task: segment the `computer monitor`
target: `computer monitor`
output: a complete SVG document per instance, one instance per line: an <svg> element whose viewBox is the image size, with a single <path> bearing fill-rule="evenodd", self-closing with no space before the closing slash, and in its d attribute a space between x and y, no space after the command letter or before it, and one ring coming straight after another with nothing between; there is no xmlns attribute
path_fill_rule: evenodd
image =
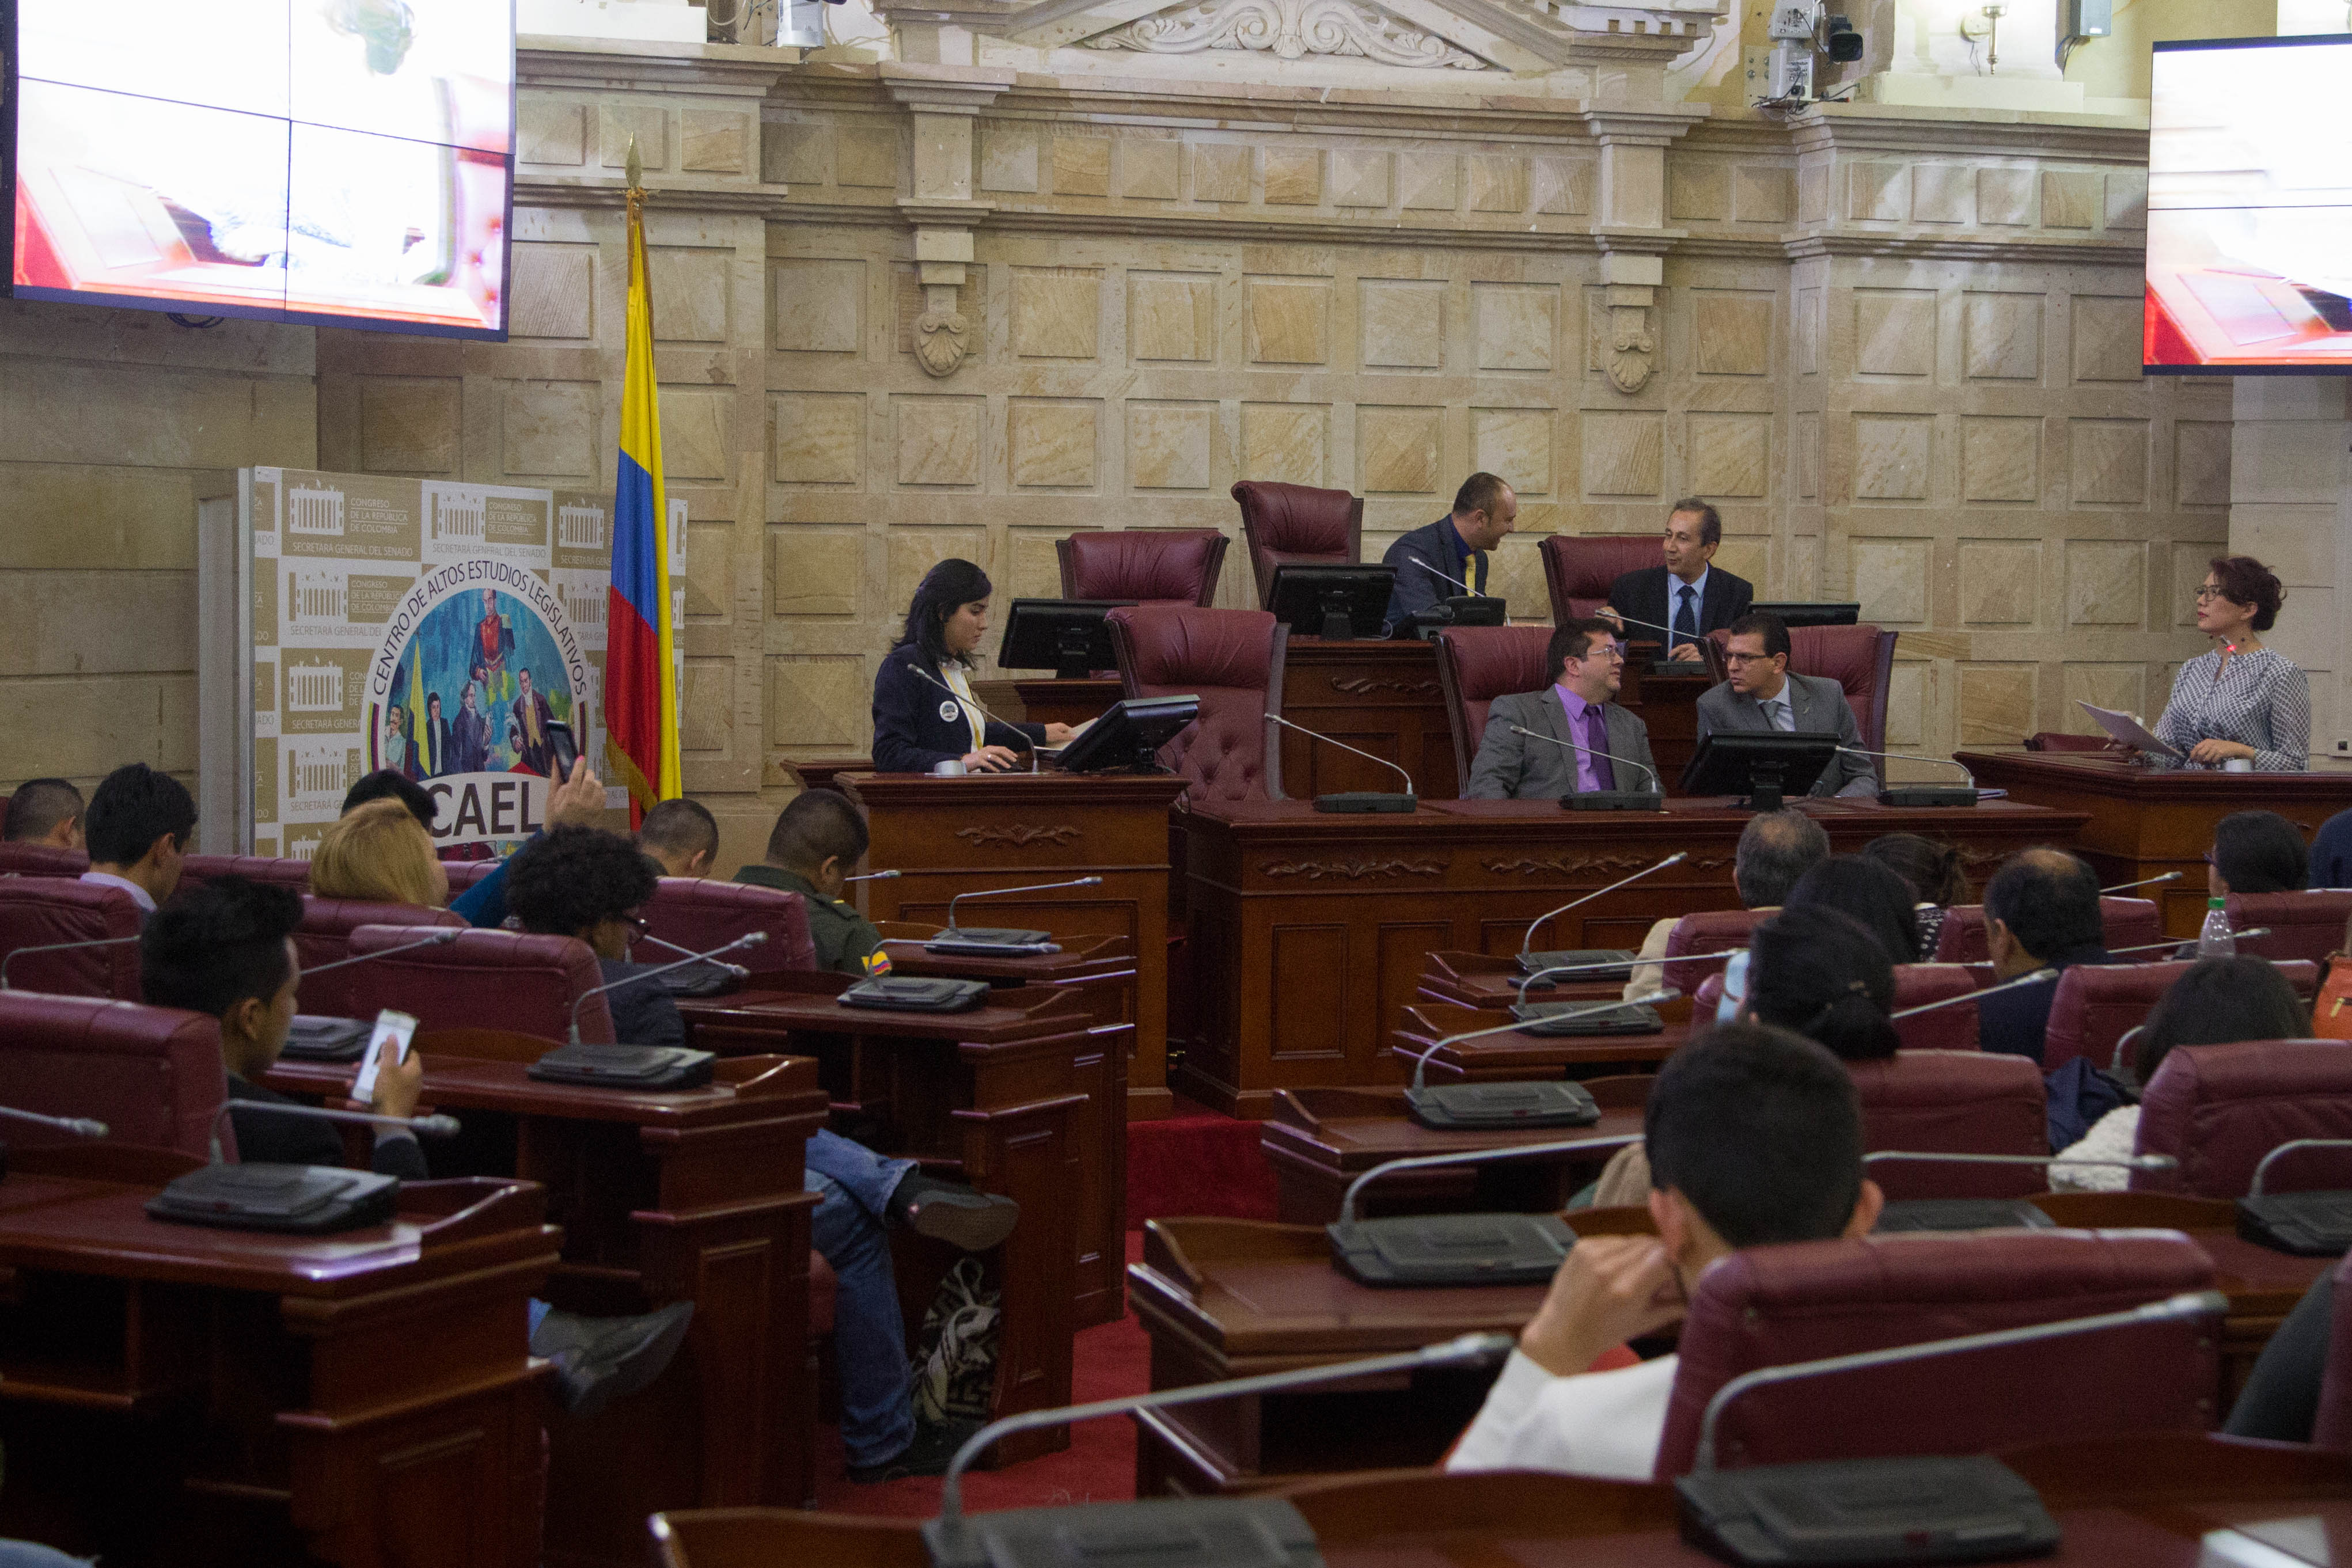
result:
<svg viewBox="0 0 2352 1568"><path fill-rule="evenodd" d="M1396 570L1384 563L1286 563L1276 566L1268 600L1270 611L1297 635L1318 636L1329 640L1367 639L1381 635Z"/></svg>
<svg viewBox="0 0 2352 1568"><path fill-rule="evenodd" d="M1015 599L1013 602L996 664L1006 669L1054 669L1057 678L1084 678L1096 670L1114 668L1116 660L1105 616L1110 609L1133 606L1134 601Z"/></svg>
<svg viewBox="0 0 2352 1568"><path fill-rule="evenodd" d="M1064 772L1092 773L1118 771L1164 772L1156 756L1158 750L1196 719L1200 705L1198 695L1184 695L1145 698L1128 698L1115 704L1062 749L1058 764Z"/></svg>
<svg viewBox="0 0 2352 1568"><path fill-rule="evenodd" d="M1859 601L1786 601L1782 602L1753 602L1749 613L1772 614L1791 629L1801 627L1850 626L1858 624Z"/></svg>
<svg viewBox="0 0 2352 1568"><path fill-rule="evenodd" d="M1756 810L1780 810L1786 797L1804 797L1834 759L1839 741L1834 734L1759 731L1717 731L1701 739L1680 780L1683 794L1703 796L1744 795Z"/></svg>

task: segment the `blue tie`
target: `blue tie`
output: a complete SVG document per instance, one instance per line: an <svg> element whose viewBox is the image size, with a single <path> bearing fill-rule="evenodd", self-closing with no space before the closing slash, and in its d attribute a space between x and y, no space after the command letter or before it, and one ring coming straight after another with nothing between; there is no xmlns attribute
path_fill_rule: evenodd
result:
<svg viewBox="0 0 2352 1568"><path fill-rule="evenodd" d="M1696 643L1697 640L1698 627L1695 608L1696 590L1689 584L1683 584L1680 589L1682 601L1674 622L1674 628L1676 634L1673 644L1677 646L1685 641Z"/></svg>

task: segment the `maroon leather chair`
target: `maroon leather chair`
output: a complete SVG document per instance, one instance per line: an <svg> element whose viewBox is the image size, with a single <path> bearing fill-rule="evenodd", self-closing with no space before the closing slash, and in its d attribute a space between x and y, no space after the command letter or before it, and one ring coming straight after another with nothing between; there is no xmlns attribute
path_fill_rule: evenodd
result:
<svg viewBox="0 0 2352 1568"><path fill-rule="evenodd" d="M1884 750L1892 663L1899 633L1865 623L1854 626L1790 628L1790 671L1797 674L1838 681L1855 717L1864 749ZM1719 670L1729 638L1727 629L1709 632L1714 667Z"/></svg>
<svg viewBox="0 0 2352 1568"><path fill-rule="evenodd" d="M1636 536L1575 536L1554 534L1538 542L1555 627L1569 620L1593 616L1605 604L1613 583L1627 572L1664 563L1658 534ZM1644 628L1628 627L1628 640L1660 641L1661 634Z"/></svg>
<svg viewBox="0 0 2352 1568"><path fill-rule="evenodd" d="M1289 562L1353 564L1360 559L1363 500L1350 493L1269 481L1243 481L1233 486L1231 494L1240 507L1244 538L1250 553L1259 605L1268 604L1276 567Z"/></svg>
<svg viewBox="0 0 2352 1568"><path fill-rule="evenodd" d="M352 985L368 966L354 965L313 976L309 972L352 956L351 936L362 926L467 927L467 921L447 910L366 901L328 899L303 894L303 917L293 936L303 975L298 988L298 1003L302 1013L331 1017L373 1017L352 1011ZM409 939L423 936L420 928Z"/></svg>
<svg viewBox="0 0 2352 1568"><path fill-rule="evenodd" d="M1655 1474L1665 1480L1692 1469L1706 1403L1730 1379L1758 1368L2121 1311L2211 1285L2214 1264L2187 1236L2169 1230L2057 1230L1889 1235L1747 1249L1712 1265L1701 1278L1685 1323ZM2192 1321L2119 1329L1753 1389L1726 1408L1716 1429L1719 1468L1916 1454L1978 1454L2023 1443L2158 1431L2204 1432L2213 1425L2217 1364L2213 1324Z"/></svg>
<svg viewBox="0 0 2352 1568"><path fill-rule="evenodd" d="M420 1033L452 1029L503 1030L560 1041L568 1038L575 1001L604 983L594 952L576 938L469 928L455 941L349 968L352 1017L372 1018L385 1006L417 1017ZM377 953L417 939L414 926L361 926L349 936L352 956ZM614 1041L612 1016L601 993L578 1009L581 1039L591 1043Z"/></svg>
<svg viewBox="0 0 2352 1568"><path fill-rule="evenodd" d="M1217 529L1142 529L1080 532L1055 541L1064 597L1083 600L1131 600L1147 603L1173 602L1208 608L1213 602L1229 539Z"/></svg>
<svg viewBox="0 0 2352 1568"><path fill-rule="evenodd" d="M25 875L77 878L89 868L87 852L58 848L39 843L23 842L19 843L0 843L0 875Z"/></svg>
<svg viewBox="0 0 2352 1568"><path fill-rule="evenodd" d="M767 933L765 944L731 954L724 960L757 971L808 971L816 967L807 909L801 894L719 880L661 877L654 899L639 911L649 936L698 953L758 930ZM640 963L663 964L678 960L682 955L646 942L635 948L632 958Z"/></svg>
<svg viewBox="0 0 2352 1568"><path fill-rule="evenodd" d="M235 855L189 854L184 857L181 884L185 887L222 875L236 875L257 882L290 887L300 893L308 891L310 873L309 862L293 858Z"/></svg>
<svg viewBox="0 0 2352 1568"><path fill-rule="evenodd" d="M1669 957L1730 951L1746 946L1754 925L1767 916L1764 912L1743 910L1698 912L1680 917L1669 933L1664 955ZM1664 968L1664 983L1693 996L1707 977L1722 976L1729 961L1726 958L1706 963L1671 964Z"/></svg>
<svg viewBox="0 0 2352 1568"><path fill-rule="evenodd" d="M2352 1139L2352 1043L2305 1039L2178 1048L2168 1052L2143 1093L2136 1152L2171 1155L2180 1162L2178 1171L2132 1173L2132 1188L2231 1199L2248 1195L2254 1170L2266 1153L2293 1139ZM2352 1152L2320 1149L2284 1157L2265 1181L2270 1191L2352 1186Z"/></svg>
<svg viewBox="0 0 2352 1568"><path fill-rule="evenodd" d="M1957 1004L1895 1022L1905 1051L1975 1051L1979 1046L1977 1009L1973 1005ZM1973 976L1962 966L1932 963L1895 966L1895 988L1892 1010L1896 1011L1972 993L1978 988Z"/></svg>
<svg viewBox="0 0 2352 1568"><path fill-rule="evenodd" d="M209 1157L214 1120L226 1092L217 1020L202 1014L105 998L0 992L0 1103L48 1115L94 1118L108 1124L110 1143L166 1148L201 1158ZM25 1145L78 1143L72 1135L25 1123L9 1122L5 1141ZM225 1124L221 1132L227 1153L234 1155L234 1139Z"/></svg>
<svg viewBox="0 0 2352 1568"><path fill-rule="evenodd" d="M7 979L10 988L57 995L110 998L126 1001L141 1000L138 936L143 924L139 905L121 889L48 877L0 878L0 956L21 947L112 939L116 945L67 952L30 954L7 965Z"/></svg>
<svg viewBox="0 0 2352 1568"><path fill-rule="evenodd" d="M444 861L442 864L447 876L452 897L469 889L503 862L501 859L486 859L475 861Z"/></svg>
<svg viewBox="0 0 2352 1568"><path fill-rule="evenodd" d="M2230 894L2224 909L2233 931L2267 927L2269 936L2237 942L2237 952L2277 959L2305 959L2316 963L2345 948L2347 920L2352 920L2352 890L2329 889L2256 894Z"/></svg>
<svg viewBox="0 0 2352 1568"><path fill-rule="evenodd" d="M1906 1050L1890 1059L1846 1064L1859 1092L1867 1150L2043 1155L2049 1153L2044 1080L2033 1063L2021 1057L1968 1050ZM1870 1165L1868 1173L1891 1200L1970 1197L2016 1198L2048 1190L2043 1167L1886 1161Z"/></svg>
<svg viewBox="0 0 2352 1568"><path fill-rule="evenodd" d="M1107 616L1127 697L1197 695L1202 702L1197 720L1160 750L1161 760L1190 781L1189 798L1196 802L1280 799L1279 747L1268 747L1266 714L1279 714L1286 640L1285 629L1269 612L1139 605L1113 610Z"/></svg>
<svg viewBox="0 0 2352 1568"><path fill-rule="evenodd" d="M2159 942L2164 936L2159 908L2153 901L2136 897L2101 896L2104 944L2110 951ZM1982 963L1990 960L1986 922L1981 905L1953 905L1948 908L1939 934L1937 960L1949 963ZM2162 960L2166 950L2156 949L2128 956L2120 962L2143 963Z"/></svg>
<svg viewBox="0 0 2352 1568"><path fill-rule="evenodd" d="M2159 963L2121 963L2110 966L2078 965L2063 971L2056 988L2047 1026L2042 1066L2051 1071L2078 1056L2087 1058L2095 1068L2110 1070L2118 1040L2143 1022L2155 1005L2189 967L2189 960ZM2315 964L2295 961L2275 966L2299 995L2308 999L2317 989L2318 969Z"/></svg>
<svg viewBox="0 0 2352 1568"><path fill-rule="evenodd" d="M1541 626L1510 625L1486 628L1454 628L1438 632L1433 638L1439 679L1451 726L1458 779L1468 781L1493 700L1501 695L1542 690L1549 682L1545 656L1552 631Z"/></svg>

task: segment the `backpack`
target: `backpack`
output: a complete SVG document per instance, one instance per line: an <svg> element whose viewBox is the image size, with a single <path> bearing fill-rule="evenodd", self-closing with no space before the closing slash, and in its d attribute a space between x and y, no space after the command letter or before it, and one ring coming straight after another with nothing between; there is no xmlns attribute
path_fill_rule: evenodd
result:
<svg viewBox="0 0 2352 1568"><path fill-rule="evenodd" d="M2326 962L2323 978L2312 1009L2311 1035L2315 1038L2352 1040L2352 1015L2345 1011L2347 1002L2352 1002L2352 959L2343 953L2331 954Z"/></svg>
<svg viewBox="0 0 2352 1568"><path fill-rule="evenodd" d="M2048 1146L2054 1152L2063 1151L2081 1141L2107 1113L2131 1103L2132 1097L2116 1079L2078 1056L2045 1075Z"/></svg>
<svg viewBox="0 0 2352 1568"><path fill-rule="evenodd" d="M966 1257L945 1275L924 1318L912 1364L914 1408L918 1420L935 1424L953 1420L983 1421L991 1419L1002 1331L1001 1290L983 1290L983 1270L979 1259Z"/></svg>

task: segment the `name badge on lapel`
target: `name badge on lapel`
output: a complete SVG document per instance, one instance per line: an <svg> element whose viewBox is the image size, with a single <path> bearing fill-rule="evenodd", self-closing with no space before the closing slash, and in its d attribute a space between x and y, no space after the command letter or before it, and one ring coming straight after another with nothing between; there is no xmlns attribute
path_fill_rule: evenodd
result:
<svg viewBox="0 0 2352 1568"><path fill-rule="evenodd" d="M953 700L945 700L940 705L939 716L942 721L953 722L959 717L960 712L959 706Z"/></svg>

